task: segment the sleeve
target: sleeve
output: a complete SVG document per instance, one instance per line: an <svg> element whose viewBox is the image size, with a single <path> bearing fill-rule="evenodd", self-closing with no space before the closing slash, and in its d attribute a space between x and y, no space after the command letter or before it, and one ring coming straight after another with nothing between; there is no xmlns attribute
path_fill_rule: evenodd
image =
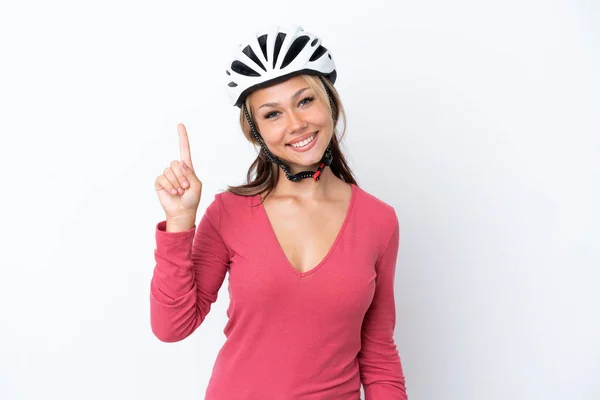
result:
<svg viewBox="0 0 600 400"><path fill-rule="evenodd" d="M385 248L376 265L377 276L375 293L371 304L364 318L361 335L362 346L358 356L361 381L363 385L366 400L407 400L404 375L398 351L393 337L396 317L394 294L394 285L395 269L399 245L399 225L396 217L396 224Z"/></svg>
<svg viewBox="0 0 600 400"><path fill-rule="evenodd" d="M174 342L182 340L191 335L202 322L210 310L212 304L217 300L217 296L229 266L229 252L217 229L219 222L219 201L218 196L207 209L200 222L194 235L195 226L188 231L180 232L166 232L166 221L159 222L155 229L156 245L154 253L156 261L150 286L150 314L152 333L163 342Z"/></svg>

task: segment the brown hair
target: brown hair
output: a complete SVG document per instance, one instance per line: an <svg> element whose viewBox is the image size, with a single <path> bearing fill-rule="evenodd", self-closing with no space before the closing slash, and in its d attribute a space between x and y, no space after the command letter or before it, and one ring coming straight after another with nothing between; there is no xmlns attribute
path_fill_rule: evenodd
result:
<svg viewBox="0 0 600 400"><path fill-rule="evenodd" d="M319 100L333 108L332 112L334 124L334 132L330 145L333 157L332 163L330 167L334 175L345 182L357 184L356 180L340 148L339 144L346 132L346 116L338 92L328 80L309 75L302 75ZM244 196L253 196L257 194L263 194L263 200L272 192L279 177L280 167L268 160L262 146L257 157L248 169L247 176L247 183L239 186L228 186L227 191ZM254 145L258 146L259 144L251 133L251 129L241 108L240 115L240 125L246 139ZM247 109L253 123L256 127L255 119L247 96L244 105ZM323 84L324 82L331 95L331 104L330 106L327 93ZM341 132L337 129L340 118L342 122Z"/></svg>

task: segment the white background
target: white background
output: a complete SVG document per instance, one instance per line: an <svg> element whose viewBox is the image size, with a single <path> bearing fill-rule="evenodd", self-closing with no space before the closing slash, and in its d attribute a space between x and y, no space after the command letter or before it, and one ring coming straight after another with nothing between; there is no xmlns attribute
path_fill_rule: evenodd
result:
<svg viewBox="0 0 600 400"><path fill-rule="evenodd" d="M228 281L204 324L190 338L175 344L162 343L152 335L149 323L149 285L154 265L154 228L164 217L154 190L154 179L179 155L176 123L185 122L190 136L193 162L205 185L199 218L215 194L230 184L241 184L255 153L239 132L237 110L228 103L224 70L232 51L247 34L266 25L295 23L320 36L337 61L339 90L348 113L348 133L343 142L360 186L396 208L402 228L396 280L397 325L395 334L411 400L600 399L600 161L600 5L596 0L414 1L226 1L203 4L199 1L57 1L7 1L0 6L0 143L2 220L0 262L0 399L191 399L202 399L217 351L223 342Z"/></svg>

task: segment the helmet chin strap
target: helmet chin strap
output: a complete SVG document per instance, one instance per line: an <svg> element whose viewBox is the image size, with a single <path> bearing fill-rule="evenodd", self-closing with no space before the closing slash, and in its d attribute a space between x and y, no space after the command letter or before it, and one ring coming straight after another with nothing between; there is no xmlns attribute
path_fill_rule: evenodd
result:
<svg viewBox="0 0 600 400"><path fill-rule="evenodd" d="M290 170L289 166L279 159L278 157L271 153L258 133L253 124L244 102L242 106L247 121L251 129L251 131L254 137L260 145L269 161L276 164L282 168L288 180L293 181L299 181L302 179L311 177L316 181L318 181L325 167L331 165L333 160L332 152L329 143L316 171L303 171L293 175ZM328 95L330 104L333 111L333 105L326 85L323 83Z"/></svg>

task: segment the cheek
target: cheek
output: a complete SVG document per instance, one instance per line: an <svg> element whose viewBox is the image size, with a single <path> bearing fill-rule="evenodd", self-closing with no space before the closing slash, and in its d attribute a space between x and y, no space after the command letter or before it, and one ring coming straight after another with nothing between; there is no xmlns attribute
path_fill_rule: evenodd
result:
<svg viewBox="0 0 600 400"><path fill-rule="evenodd" d="M328 126L332 124L332 118L331 113L328 107L327 107L322 104L318 104L317 110L315 110L314 115L314 121L317 122L318 120L318 124L322 126Z"/></svg>
<svg viewBox="0 0 600 400"><path fill-rule="evenodd" d="M333 120L330 115L328 110L327 108L324 112L319 115L317 124L325 129L330 133L334 132L333 131Z"/></svg>
<svg viewBox="0 0 600 400"><path fill-rule="evenodd" d="M285 137L284 131L282 127L276 122L264 123L257 123L258 131L267 145L272 145L279 144Z"/></svg>

